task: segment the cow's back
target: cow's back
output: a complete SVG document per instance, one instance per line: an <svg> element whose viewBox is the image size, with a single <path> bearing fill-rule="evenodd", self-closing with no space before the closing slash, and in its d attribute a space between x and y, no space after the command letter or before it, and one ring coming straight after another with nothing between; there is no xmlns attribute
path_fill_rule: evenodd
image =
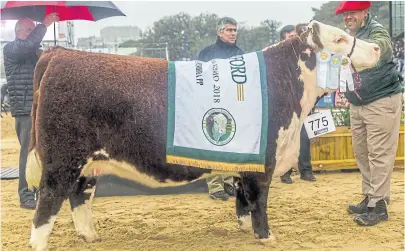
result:
<svg viewBox="0 0 405 251"><path fill-rule="evenodd" d="M94 151L104 148L111 157L118 160L126 160L134 164L151 168L150 172L156 174L156 169L162 170L161 166L165 161L165 152L167 113L167 61L164 60L107 54L100 54L61 49L51 51L52 56L41 82L41 97L39 101L38 115L42 121L39 125L39 141L45 145L52 141L52 135L63 134L66 142L78 140L82 142L83 151ZM163 172L169 172L165 167Z"/></svg>

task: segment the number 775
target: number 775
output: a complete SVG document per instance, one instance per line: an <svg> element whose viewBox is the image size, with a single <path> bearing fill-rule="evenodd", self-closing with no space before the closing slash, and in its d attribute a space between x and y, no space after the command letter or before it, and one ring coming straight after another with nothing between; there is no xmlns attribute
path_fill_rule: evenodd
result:
<svg viewBox="0 0 405 251"><path fill-rule="evenodd" d="M314 123L317 122L316 125L317 125L317 129L319 129L321 120L322 121L322 125L325 127L328 126L328 119L327 121L326 116L322 116L324 117L313 120L308 122L311 123L311 128L312 132L314 129Z"/></svg>

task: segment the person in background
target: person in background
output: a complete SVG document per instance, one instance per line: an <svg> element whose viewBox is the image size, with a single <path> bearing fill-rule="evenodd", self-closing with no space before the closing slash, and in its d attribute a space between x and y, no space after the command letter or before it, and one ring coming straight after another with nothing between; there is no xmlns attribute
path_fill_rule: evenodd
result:
<svg viewBox="0 0 405 251"><path fill-rule="evenodd" d="M25 175L26 165L29 145L31 126L31 109L33 101L33 80L34 70L39 57L38 52L42 41L46 33L48 26L59 20L58 15L53 13L46 16L43 22L36 25L31 19L25 18L18 21L15 26L15 40L6 44L3 49L4 63L11 110L12 117L15 117L15 129L21 147L19 159L19 178L18 191L20 202L20 207L27 209L35 209L36 205L35 193L29 191Z"/></svg>
<svg viewBox="0 0 405 251"><path fill-rule="evenodd" d="M311 161L310 146L310 140L308 136L304 126L303 126L301 130L300 137L300 150L298 162L298 166L300 173L300 179L308 181L317 181L313 174ZM283 27L280 31L280 41L293 38L297 36L296 29L302 29L307 24L298 24L297 28L293 25L287 25ZM293 180L291 179L292 169L291 169L280 177L282 183L288 184L292 184Z"/></svg>
<svg viewBox="0 0 405 251"><path fill-rule="evenodd" d="M217 33L217 38L216 42L210 45L201 50L198 57L198 60L206 62L215 59L224 59L229 58L235 56L244 54L244 51L236 45L237 37L237 22L232 18L228 17L224 17L219 20L216 27ZM209 192L209 197L216 200L228 200L230 196L235 196L235 190L234 185L233 176L217 175L207 179L208 188Z"/></svg>
<svg viewBox="0 0 405 251"><path fill-rule="evenodd" d="M285 25L280 31L280 41L293 38L297 36L296 27L293 25Z"/></svg>
<svg viewBox="0 0 405 251"><path fill-rule="evenodd" d="M362 176L362 185L363 199L359 204L347 206L349 213L358 214L353 220L361 226L372 226L388 219L387 205L390 201L390 187L391 175L393 170L398 142L400 122L400 115L402 107L401 96L401 79L392 60L393 51L390 36L386 29L372 18L368 10L371 5L371 1L346 1L340 3L336 10L336 15L341 15L345 24L347 33L356 38L375 43L380 47L375 49L380 51L380 62L376 67L359 73L362 81L360 86L355 87L358 95L354 92L346 92L345 95L350 103L350 114L353 149L357 164Z"/></svg>

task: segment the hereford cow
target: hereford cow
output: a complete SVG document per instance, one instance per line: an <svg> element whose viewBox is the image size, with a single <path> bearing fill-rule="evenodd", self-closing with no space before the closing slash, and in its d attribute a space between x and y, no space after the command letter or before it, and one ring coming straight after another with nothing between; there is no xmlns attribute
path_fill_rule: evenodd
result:
<svg viewBox="0 0 405 251"><path fill-rule="evenodd" d="M47 250L48 242L57 215L65 198L70 200L74 224L78 235L88 242L99 240L92 223L91 205L96 179L89 176L98 168L105 174L114 174L150 186L168 186L196 180L217 172L207 169L176 165L166 163L166 146L168 61L157 59L81 52L62 48L55 48L45 52L40 59L35 71L34 89L35 93L33 109L30 154L27 167L27 180L31 186L39 187L39 196L31 233L30 245L37 250ZM340 55L350 55L354 67L359 71L376 66L380 55L378 45L354 39L339 29L313 21L299 37L264 49L263 53L266 69L269 106L265 172L251 172L231 173L240 178L237 185L236 213L240 229L244 230L252 226L256 238L263 242L272 238L266 213L269 188L273 175L281 175L297 162L299 150L299 135L303 121L309 113L316 99L327 91L317 87L316 74L316 52L323 48Z"/></svg>

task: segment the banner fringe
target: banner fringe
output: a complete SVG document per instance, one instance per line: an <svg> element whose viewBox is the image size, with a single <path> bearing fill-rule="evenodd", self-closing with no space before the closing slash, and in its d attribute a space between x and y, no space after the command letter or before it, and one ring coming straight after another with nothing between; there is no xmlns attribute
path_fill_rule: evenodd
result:
<svg viewBox="0 0 405 251"><path fill-rule="evenodd" d="M258 164L234 163L230 163L211 161L202 160L183 157L168 155L166 158L167 163L174 164L189 166L197 167L207 169L232 172L258 172L265 173L265 168L264 164Z"/></svg>

